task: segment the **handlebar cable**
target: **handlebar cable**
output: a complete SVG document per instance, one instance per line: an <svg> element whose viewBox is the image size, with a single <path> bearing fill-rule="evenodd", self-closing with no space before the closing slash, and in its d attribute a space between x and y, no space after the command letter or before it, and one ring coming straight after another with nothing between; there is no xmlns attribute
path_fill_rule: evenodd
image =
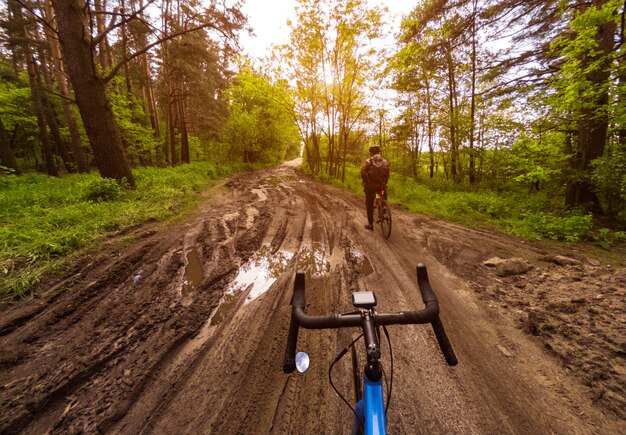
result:
<svg viewBox="0 0 626 435"><path fill-rule="evenodd" d="M393 357L392 344L391 346L390 336L387 329L384 324L382 327L388 343L390 359L390 373L389 386L387 394L387 401L385 409L385 416L387 416L387 413L391 399L392 390L393 384L393 369L394 371Z"/></svg>
<svg viewBox="0 0 626 435"><path fill-rule="evenodd" d="M358 418L356 411L354 408L345 398L334 385L331 374L334 366L348 351L357 341L363 337L363 334L361 334L341 351L339 353L335 358L330 367L328 373L329 381L332 387L336 393L346 405L350 408L354 415Z"/></svg>

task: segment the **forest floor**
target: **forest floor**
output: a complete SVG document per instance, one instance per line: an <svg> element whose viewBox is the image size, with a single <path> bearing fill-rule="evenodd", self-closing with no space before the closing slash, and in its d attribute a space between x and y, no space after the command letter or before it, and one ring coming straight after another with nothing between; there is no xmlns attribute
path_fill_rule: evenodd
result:
<svg viewBox="0 0 626 435"><path fill-rule="evenodd" d="M393 396L388 416L390 433L626 433L626 270L618 255L611 265L584 248L518 240L492 231L472 229L393 208L394 225L390 239L364 229L363 198L307 179L293 163L231 178L208 193L206 201L192 216L170 224L151 223L121 233L82 258L68 276L43 286L33 299L0 306L0 433L76 433L81 432L148 433L348 433L352 414L328 385L327 370L332 359L350 341L352 330L301 330L298 349L309 352L312 367L304 374L282 374L294 274L297 269L307 271L306 294L310 314L351 311L350 290L375 290L380 311L410 310L422 306L415 280L415 264L426 263L432 285L439 297L442 319L460 362L457 367L446 367L429 326L390 326L394 357ZM347 397L351 393L349 357L341 360L332 377Z"/></svg>

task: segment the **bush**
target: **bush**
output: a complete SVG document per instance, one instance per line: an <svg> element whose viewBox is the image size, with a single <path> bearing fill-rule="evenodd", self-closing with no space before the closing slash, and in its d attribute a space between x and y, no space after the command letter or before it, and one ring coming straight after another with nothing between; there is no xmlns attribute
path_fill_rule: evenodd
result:
<svg viewBox="0 0 626 435"><path fill-rule="evenodd" d="M617 242L622 242L626 241L626 232L622 231L613 231L607 228L601 228L593 235L593 239L596 244L607 251L613 244Z"/></svg>
<svg viewBox="0 0 626 435"><path fill-rule="evenodd" d="M100 179L96 179L89 182L85 185L85 190L83 197L85 200L95 202L102 202L113 201L119 198L123 191L119 183L115 179L102 178Z"/></svg>
<svg viewBox="0 0 626 435"><path fill-rule="evenodd" d="M611 216L616 217L623 222L626 222L626 151L615 151L593 161L592 165L594 169L594 173L592 179L594 183L595 189L607 214Z"/></svg>
<svg viewBox="0 0 626 435"><path fill-rule="evenodd" d="M534 213L528 212L523 217L522 221L533 233L539 236L555 240L563 240L569 242L575 242L580 240L586 236L591 229L593 221L593 214L584 215L576 214L561 217L540 213Z"/></svg>
<svg viewBox="0 0 626 435"><path fill-rule="evenodd" d="M110 232L129 227L148 220L161 220L171 218L192 207L203 198L198 193L213 179L233 172L238 168L225 164L218 166L214 163L197 162L172 168L145 168L134 170L138 189L125 190L125 186L111 179L102 179L96 174L74 174L59 178L36 174L0 177L0 285L0 297L8 295L23 295L39 282L39 277L61 264L65 256L86 246L94 246Z"/></svg>

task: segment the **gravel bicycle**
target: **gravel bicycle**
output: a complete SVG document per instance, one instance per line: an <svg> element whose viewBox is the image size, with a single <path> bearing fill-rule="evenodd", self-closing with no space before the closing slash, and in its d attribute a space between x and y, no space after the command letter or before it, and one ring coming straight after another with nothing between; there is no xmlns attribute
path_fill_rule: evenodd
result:
<svg viewBox="0 0 626 435"><path fill-rule="evenodd" d="M377 218L376 223L380 223L383 236L387 239L390 237L391 232L392 222L391 209L386 199L386 192L384 189L377 193L375 201L375 207L377 211Z"/></svg>
<svg viewBox="0 0 626 435"><path fill-rule="evenodd" d="M284 373L292 373L296 368L296 351L299 328L314 329L334 329L350 327L360 327L363 333L339 353L329 368L329 378L331 385L340 397L354 411L352 434L386 434L387 412L390 403L393 381L393 356L389 335L385 325L404 324L431 324L441 350L449 366L455 366L458 362L440 319L438 301L429 283L426 265L418 264L416 269L418 284L425 309L392 313L378 313L375 309L377 302L374 292L368 291L352 292L352 304L358 311L342 314L336 314L321 316L310 316L306 314L305 289L305 276L302 272L296 274L292 299L292 311L283 369ZM352 362L356 404L354 408L333 385L331 373L334 365L351 349L352 355ZM385 403L383 393L383 370L381 361L380 332L381 326L388 341L391 367ZM362 373L358 368L355 344L362 336L364 338L366 363Z"/></svg>

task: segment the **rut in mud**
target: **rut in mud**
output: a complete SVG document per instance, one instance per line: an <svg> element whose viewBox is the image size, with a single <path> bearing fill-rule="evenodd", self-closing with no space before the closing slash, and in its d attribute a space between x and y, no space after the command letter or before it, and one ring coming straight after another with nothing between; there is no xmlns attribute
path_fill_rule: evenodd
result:
<svg viewBox="0 0 626 435"><path fill-rule="evenodd" d="M415 277L415 264L425 263L442 308L442 317L461 364L456 368L446 367L428 327L390 327L395 366L389 428L392 433L542 433L623 432L625 428L619 405L623 397L623 322L607 340L613 340L616 354L600 355L618 370L606 379L586 385L578 379L582 368L564 369L560 360L541 346L544 342L515 325L524 303L518 301L513 313L504 312L511 300L500 296L517 278L499 279L481 264L494 253L520 255L535 261L546 252L504 237L415 216L394 209L394 229L389 241L363 228L362 199L306 179L293 164L232 178L189 220L160 229L135 229L136 240L122 248L114 243L84 259L65 280L50 285L40 298L2 308L0 319L0 433L76 433L81 432L148 433L348 433L352 414L327 384L327 368L337 353L349 342L353 331L301 331L298 348L308 351L313 364L305 375L286 375L282 373L294 273L299 270L307 271L306 292L310 314L350 311L350 291L367 289L376 291L380 312L421 308ZM332 374L340 390L350 396L349 360L345 358ZM624 302L620 271L607 274L614 290L602 298ZM605 403L596 395L599 387L604 393Z"/></svg>

